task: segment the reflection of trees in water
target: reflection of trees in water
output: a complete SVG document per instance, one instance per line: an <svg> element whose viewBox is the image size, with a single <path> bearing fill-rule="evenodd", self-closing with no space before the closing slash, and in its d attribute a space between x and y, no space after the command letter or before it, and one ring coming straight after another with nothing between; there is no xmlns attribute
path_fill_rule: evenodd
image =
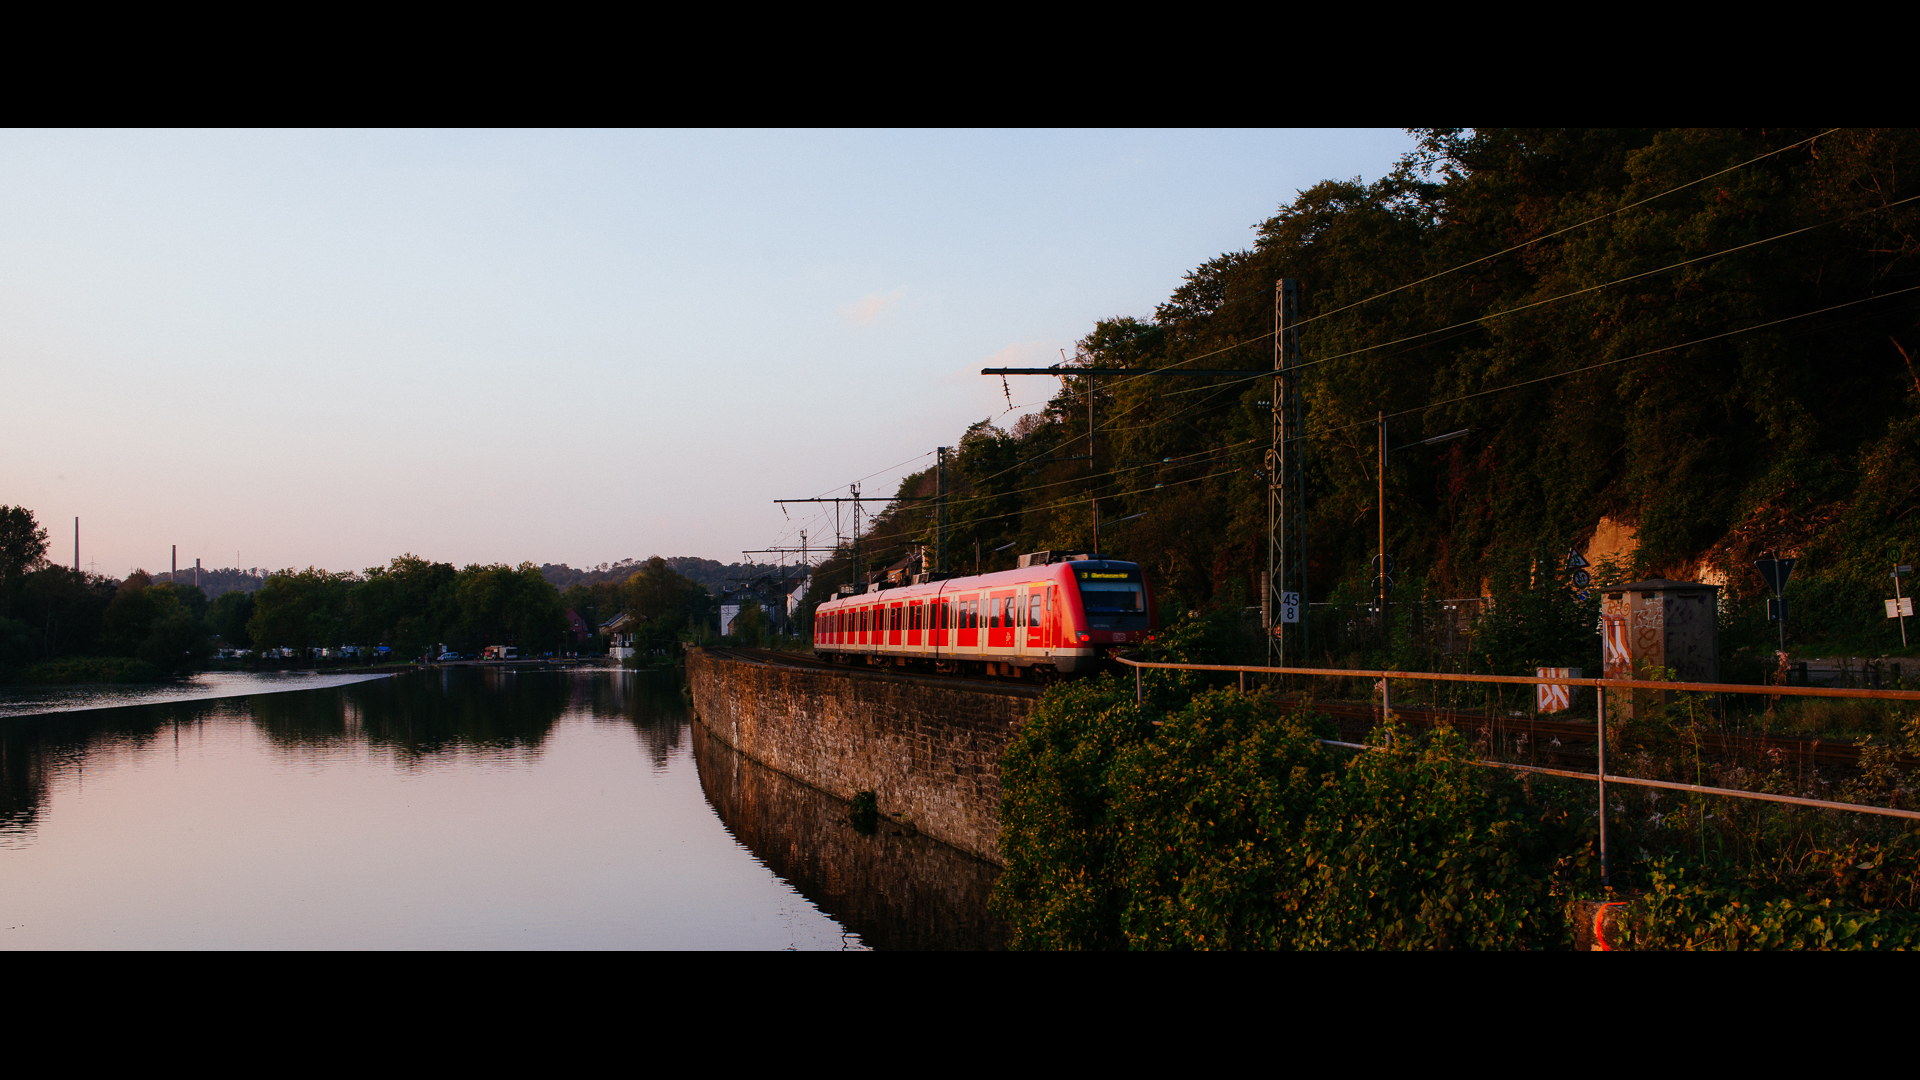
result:
<svg viewBox="0 0 1920 1080"><path fill-rule="evenodd" d="M90 757L143 750L170 736L177 738L179 729L213 717L245 715L244 704L217 700L144 705L8 718L0 722L0 834L30 830L48 797L54 775L84 769Z"/></svg>
<svg viewBox="0 0 1920 1080"><path fill-rule="evenodd" d="M863 835L850 824L848 804L744 757L694 723L690 728L702 789L729 831L772 870L873 948L893 950L969 950L1005 948L1006 927L987 913L987 900L999 868L930 838L906 835L883 819L875 835Z"/></svg>
<svg viewBox="0 0 1920 1080"><path fill-rule="evenodd" d="M675 669L644 671L602 669L576 680L577 710L596 719L623 721L632 724L648 754L651 765L656 771L665 769L672 753L681 747L681 734L690 721L690 710L682 694L682 683Z"/></svg>
<svg viewBox="0 0 1920 1080"><path fill-rule="evenodd" d="M464 750L536 755L558 721L568 715L632 724L655 769L664 769L680 745L689 714L675 675L607 670L510 673L496 668L427 671L329 688L9 718L0 723L0 832L30 829L47 800L53 776L85 768L88 758L117 751L138 751L206 719L246 720L271 744L284 750L321 749L364 743L397 751L406 760Z"/></svg>
<svg viewBox="0 0 1920 1080"><path fill-rule="evenodd" d="M255 723L277 740L294 740L353 730L369 744L399 750L410 756L426 756L462 750L513 750L536 753L568 708L568 688L563 680L544 673L515 673L499 669L468 668L409 673L395 678L348 685L330 703L323 692L254 698ZM281 704L278 697L315 699Z"/></svg>

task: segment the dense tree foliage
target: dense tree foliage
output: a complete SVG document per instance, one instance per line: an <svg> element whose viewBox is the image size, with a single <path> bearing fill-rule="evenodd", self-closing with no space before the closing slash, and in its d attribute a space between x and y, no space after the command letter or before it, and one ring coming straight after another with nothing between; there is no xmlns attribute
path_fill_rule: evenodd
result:
<svg viewBox="0 0 1920 1080"><path fill-rule="evenodd" d="M1068 368L1270 368L1276 281L1301 282L1310 600L1365 596L1379 527L1378 416L1385 413L1389 448L1465 428L1467 438L1389 455L1385 515L1401 587L1434 596L1479 596L1495 580L1588 540L1603 517L1637 530L1639 549L1622 574L1684 576L1720 568L1737 595L1759 592L1750 560L1769 551L1802 556L1801 581L1884 582L1887 564L1920 556L1920 374L1910 359L1920 342L1920 177L1920 130L1557 130L1426 130L1416 151L1380 182L1323 181L1259 224L1253 246L1198 266L1151 317L1101 320L1081 342ZM1270 378L1066 376L1045 412L1007 432L984 421L962 434L949 467L951 568L1005 568L1022 550L1093 548L1094 498L1098 497L1101 551L1142 561L1181 606L1249 597L1266 559L1266 487L1261 465L1272 431ZM930 504L901 502L873 522L862 565L880 567L934 538ZM853 575L845 552L820 577L829 588ZM933 475L908 477L902 495L932 494Z"/></svg>
<svg viewBox="0 0 1920 1080"><path fill-rule="evenodd" d="M27 511L0 507L0 518L9 530L7 575L13 617L0 618L0 681L116 681L150 679L192 670L206 661L217 645L262 651L288 648L304 658L314 649L384 646L398 658L416 658L442 646L470 655L491 644L513 645L529 656L562 650L569 641L564 599L533 564L456 567L407 554L363 573L335 573L312 568L269 574L255 592L227 590L211 603L199 587L155 578L141 569L118 581L45 564L44 534ZM632 602L658 607L657 625L677 629L704 612L705 590L663 567L648 566L612 597L613 613Z"/></svg>

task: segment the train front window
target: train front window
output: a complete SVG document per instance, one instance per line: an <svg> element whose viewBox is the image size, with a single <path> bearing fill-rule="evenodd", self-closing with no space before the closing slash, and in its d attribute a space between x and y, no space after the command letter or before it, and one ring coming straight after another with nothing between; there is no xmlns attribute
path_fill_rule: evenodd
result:
<svg viewBox="0 0 1920 1080"><path fill-rule="evenodd" d="M1085 581L1081 583L1082 602L1088 614L1144 614L1146 610L1144 590L1138 582Z"/></svg>

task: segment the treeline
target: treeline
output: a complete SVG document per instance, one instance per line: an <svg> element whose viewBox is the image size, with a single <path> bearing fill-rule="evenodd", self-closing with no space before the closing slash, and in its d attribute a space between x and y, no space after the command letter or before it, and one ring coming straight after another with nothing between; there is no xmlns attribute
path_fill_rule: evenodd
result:
<svg viewBox="0 0 1920 1080"><path fill-rule="evenodd" d="M1381 182L1322 181L1258 226L1254 245L1198 266L1151 317L1102 320L1079 343L1068 369L1271 369L1276 282L1299 281L1308 600L1357 604L1370 594L1380 512L1379 417L1386 416L1385 518L1399 595L1477 597L1498 578L1519 579L1591 538L1604 517L1636 530L1638 547L1619 569L1635 577L1723 571L1736 596L1759 593L1751 560L1771 551L1802 556L1798 580L1883 584L1890 564L1920 555L1920 292L1920 130L1435 129ZM1174 607L1257 602L1258 572L1265 570L1273 379L1255 376L1066 376L1045 411L1006 431L984 420L960 435L947 468L949 568L1007 569L1024 550L1092 548L1096 498L1101 552L1143 562ZM898 503L876 518L862 548L863 569L882 567L935 540L931 502ZM850 551L823 566L815 600L854 575ZM933 494L933 470L906 478L901 495ZM1466 436L1430 447L1411 444L1464 429Z"/></svg>
<svg viewBox="0 0 1920 1080"><path fill-rule="evenodd" d="M230 591L252 592L261 587L271 571L257 567L249 568L208 568L198 570L182 569L176 575L170 572L152 574L155 583L173 583L185 586L198 586L211 601Z"/></svg>
<svg viewBox="0 0 1920 1080"><path fill-rule="evenodd" d="M622 579L572 584L563 595L563 602L596 628L624 612L638 621L626 630L634 635L634 646L644 654L671 648L684 632L695 631L717 620L718 606L708 587L673 569L673 561L654 555Z"/></svg>
<svg viewBox="0 0 1920 1080"><path fill-rule="evenodd" d="M656 556L620 581L573 585L563 594L532 564L457 567L408 554L362 572L288 570L267 575L254 591L228 590L212 600L191 584L161 581L141 570L121 581L46 563L46 532L23 507L0 507L0 682L140 681L184 673L204 664L219 646L255 651L335 649L348 646L387 650L397 658L412 659L440 651L474 654L489 644L514 645L527 657L560 651L602 651L597 633L585 642L573 636L566 612L576 610L590 631L623 611L636 615L638 642L671 643L688 625L702 625L715 611L707 590Z"/></svg>
<svg viewBox="0 0 1920 1080"><path fill-rule="evenodd" d="M714 560L695 557L669 557L661 560L669 569L701 585L714 595L725 592L737 582L780 569L775 564L740 563L724 564ZM565 591L576 585L623 584L661 557L655 556L647 560L625 559L592 567L576 569L564 564L541 564L542 575L557 588Z"/></svg>

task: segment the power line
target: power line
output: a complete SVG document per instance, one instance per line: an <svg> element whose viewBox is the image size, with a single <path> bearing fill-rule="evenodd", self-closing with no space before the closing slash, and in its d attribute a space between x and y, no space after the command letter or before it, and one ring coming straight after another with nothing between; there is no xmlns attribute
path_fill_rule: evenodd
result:
<svg viewBox="0 0 1920 1080"><path fill-rule="evenodd" d="M1891 208L1920 199L1920 194L1835 219L1789 230L1769 237L1672 263L1666 266L1629 275L1600 284L1586 287L1433 330L1320 358L1300 365L1304 368L1458 329L1479 325L1492 320L1622 284L1780 240L1829 225L1847 222L1868 214Z"/></svg>
<svg viewBox="0 0 1920 1080"><path fill-rule="evenodd" d="M1741 163L1675 187L1636 202L1610 210L1555 231L1442 271L1302 320L1304 325L1394 294L1511 253L1648 203L1735 171L1770 157L1809 143L1841 129L1834 128L1800 141L1757 156Z"/></svg>
<svg viewBox="0 0 1920 1080"><path fill-rule="evenodd" d="M1304 320L1303 325L1519 250L1646 204L1811 142L1841 129L1836 128L1757 156L1741 163L1524 242ZM1845 217L1789 231L1763 240L1741 245L1551 298L1435 330L1310 361L1299 366L1306 367L1459 329L1478 325L1486 321L1616 285L1784 238L1828 224L1832 224L1911 201L1907 199ZM1110 392L1131 382L1272 337L1273 330L1186 359L1176 363L1121 379L1110 386ZM1122 431L1139 429L1169 422L1184 413L1128 428L1114 428L1113 422L1148 403L1143 401L1109 417L1106 423L1093 426L1093 430ZM1271 376L1263 373L1208 387L1168 392L1165 396L1226 389L1240 383ZM1062 369L1047 373L1065 376L1100 372L1098 368ZM1086 436L1072 436L1067 442L1091 436L1092 430Z"/></svg>
<svg viewBox="0 0 1920 1080"><path fill-rule="evenodd" d="M1532 385L1718 340L1877 300L1920 290L1920 284L1746 327L1651 350L1529 380L1433 402L1385 416L1388 420L1491 394ZM1303 438L1322 436L1378 423L1374 420L1332 427L1316 432L1303 434Z"/></svg>
<svg viewBox="0 0 1920 1080"><path fill-rule="evenodd" d="M1105 495L1066 500L1041 506L1029 507L1006 513L972 519L968 524L973 524L1033 513L1043 512L1088 504L1100 499L1116 499L1200 482L1222 476L1232 475L1244 470L1236 468L1225 470L1186 480L1167 482L1150 487ZM869 540L888 540L908 535L905 531L886 537L879 537L869 534Z"/></svg>

